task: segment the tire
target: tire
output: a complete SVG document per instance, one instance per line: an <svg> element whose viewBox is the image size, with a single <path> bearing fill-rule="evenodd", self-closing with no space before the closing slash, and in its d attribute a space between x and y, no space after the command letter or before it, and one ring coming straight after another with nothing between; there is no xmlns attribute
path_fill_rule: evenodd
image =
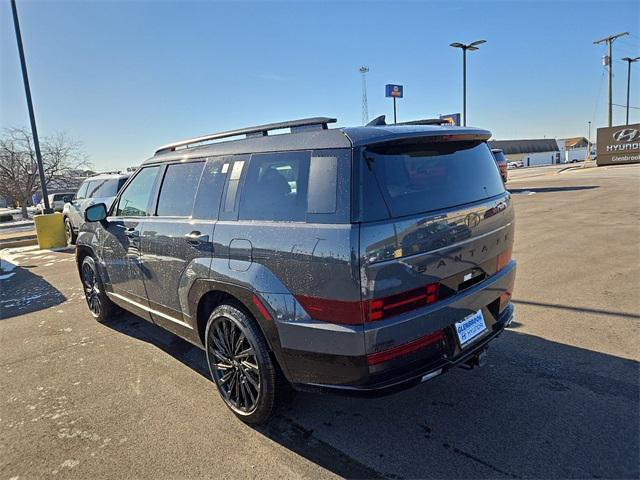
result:
<svg viewBox="0 0 640 480"><path fill-rule="evenodd" d="M285 394L287 385L270 354L266 341L256 322L249 314L235 306L227 304L217 307L209 317L205 333L205 347L210 374L218 389L220 395L227 406L239 419L248 424L257 425L266 423L275 411L279 398Z"/></svg>
<svg viewBox="0 0 640 480"><path fill-rule="evenodd" d="M67 245L72 245L76 243L77 235L73 232L73 227L69 218L65 216L64 224L65 230L65 234L67 241Z"/></svg>
<svg viewBox="0 0 640 480"><path fill-rule="evenodd" d="M95 261L91 256L87 255L82 262L80 270L81 279L88 307L94 318L100 323L104 323L117 312L117 307L107 296L98 270Z"/></svg>

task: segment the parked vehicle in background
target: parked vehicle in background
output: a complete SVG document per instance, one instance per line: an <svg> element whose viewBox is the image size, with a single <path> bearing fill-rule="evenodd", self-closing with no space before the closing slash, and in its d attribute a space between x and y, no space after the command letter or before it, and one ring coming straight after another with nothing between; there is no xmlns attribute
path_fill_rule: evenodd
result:
<svg viewBox="0 0 640 480"><path fill-rule="evenodd" d="M55 212L62 212L64 207L66 203L70 202L74 199L75 193L73 192L63 192L59 193L49 194L48 196L50 208ZM41 214L45 210L44 199L36 205L36 214Z"/></svg>
<svg viewBox="0 0 640 480"><path fill-rule="evenodd" d="M491 149L492 153L495 159L497 166L498 166L503 183L506 183L508 179L508 171L507 161L502 149Z"/></svg>
<svg viewBox="0 0 640 480"><path fill-rule="evenodd" d="M96 203L103 203L110 207L118 192L130 175L129 173L110 172L97 174L88 178L82 183L77 192L73 201L65 205L62 211L64 216L65 228L65 234L69 245L75 243L78 231L84 222L84 212L87 207Z"/></svg>
<svg viewBox="0 0 640 480"><path fill-rule="evenodd" d="M584 158L574 158L570 159L567 159L563 162L566 164L572 163L576 163L584 161Z"/></svg>
<svg viewBox="0 0 640 480"><path fill-rule="evenodd" d="M100 202L87 208L77 241L76 258L89 309L99 322L109 319L118 305L205 349L211 376L224 402L241 420L255 425L267 421L289 388L357 394L386 393L424 382L457 365L481 366L489 342L496 338L513 319L512 293L516 267L511 255L514 236L514 210L486 141L492 135L484 129L445 126L375 126L329 129L330 118L311 118L214 134L162 147L135 172L110 207ZM291 129L289 134L268 135L272 130ZM245 139L209 143L245 134Z"/></svg>
<svg viewBox="0 0 640 480"><path fill-rule="evenodd" d="M509 169L522 168L524 167L524 163L521 161L517 161L513 162L508 162L507 167Z"/></svg>

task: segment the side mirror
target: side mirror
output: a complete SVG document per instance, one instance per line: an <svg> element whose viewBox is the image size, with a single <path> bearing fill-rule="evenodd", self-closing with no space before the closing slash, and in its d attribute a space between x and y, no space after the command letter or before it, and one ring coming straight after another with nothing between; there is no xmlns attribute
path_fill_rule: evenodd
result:
<svg viewBox="0 0 640 480"><path fill-rule="evenodd" d="M86 208L84 215L86 221L91 222L97 222L105 220L107 217L107 209L105 203L97 203Z"/></svg>

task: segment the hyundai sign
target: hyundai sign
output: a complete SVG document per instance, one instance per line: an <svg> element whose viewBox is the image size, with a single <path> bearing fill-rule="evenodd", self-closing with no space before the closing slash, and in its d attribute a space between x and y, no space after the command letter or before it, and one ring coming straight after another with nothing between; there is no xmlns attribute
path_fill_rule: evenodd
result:
<svg viewBox="0 0 640 480"><path fill-rule="evenodd" d="M640 124L635 124L604 128L597 129L597 166L628 163L640 163Z"/></svg>
<svg viewBox="0 0 640 480"><path fill-rule="evenodd" d="M403 86L399 85L387 84L385 87L386 97L401 98L403 97Z"/></svg>

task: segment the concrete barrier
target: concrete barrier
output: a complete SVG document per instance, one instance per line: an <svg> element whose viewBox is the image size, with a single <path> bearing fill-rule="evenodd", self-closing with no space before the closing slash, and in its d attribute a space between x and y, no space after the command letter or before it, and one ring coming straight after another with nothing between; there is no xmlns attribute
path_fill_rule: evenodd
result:
<svg viewBox="0 0 640 480"><path fill-rule="evenodd" d="M57 212L52 214L47 214L35 215L34 219L36 230L38 244L40 249L47 249L64 247L67 245L64 227L64 222L62 213Z"/></svg>

